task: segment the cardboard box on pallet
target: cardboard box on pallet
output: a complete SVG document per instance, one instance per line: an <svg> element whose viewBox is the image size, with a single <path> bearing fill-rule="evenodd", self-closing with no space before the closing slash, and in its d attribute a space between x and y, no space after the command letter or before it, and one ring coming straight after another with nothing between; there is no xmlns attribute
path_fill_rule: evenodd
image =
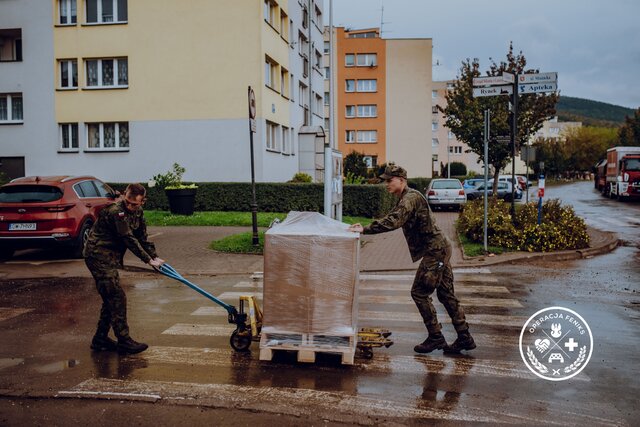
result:
<svg viewBox="0 0 640 427"><path fill-rule="evenodd" d="M291 212L283 222L271 228L265 235L263 305L264 312L263 325L263 338L279 334L288 337L300 335L302 342L309 344L309 339L302 336L312 335L312 343L319 344L324 336L346 338L346 345L355 347L357 332L358 297L359 234L348 231L347 225L314 212ZM270 344L264 341L261 346Z"/></svg>

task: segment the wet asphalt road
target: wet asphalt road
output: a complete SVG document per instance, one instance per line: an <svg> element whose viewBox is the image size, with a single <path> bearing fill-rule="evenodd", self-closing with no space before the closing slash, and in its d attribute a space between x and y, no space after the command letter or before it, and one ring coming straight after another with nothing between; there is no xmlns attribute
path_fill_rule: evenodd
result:
<svg viewBox="0 0 640 427"><path fill-rule="evenodd" d="M123 279L129 300L129 320L134 338L150 343L149 351L133 356L91 352L88 348L100 303L89 279L64 279L3 281L0 288L0 425L44 424L131 424L211 424L272 425L276 422L287 425L334 423L357 424L382 423L464 425L488 424L559 425L636 425L640 412L635 408L640 387L638 347L640 255L640 205L602 199L587 182L547 188L546 194L571 205L592 226L617 233L628 243L610 254L573 262L496 266L481 270L456 271L456 292L462 301L479 348L466 355L451 357L438 352L426 356L413 353L413 346L424 339L424 328L409 295L411 275L361 277L359 326L383 326L393 330L394 347L376 350L373 360L357 359L356 366L341 366L339 357L321 354L314 365L298 365L293 354L277 354L272 362L259 362L256 343L249 354L233 353L227 341L233 326L227 325L224 311L188 288L169 279L143 275ZM523 363L518 346L519 333L526 320L537 311L549 306L564 306L578 312L588 323L593 333L594 351L587 367L570 381L549 382L534 376ZM220 278L202 276L189 279L234 304L237 300L236 292L261 294L261 282L240 275ZM436 302L447 340L456 337L440 304ZM110 418L114 401L121 402L120 417Z"/></svg>

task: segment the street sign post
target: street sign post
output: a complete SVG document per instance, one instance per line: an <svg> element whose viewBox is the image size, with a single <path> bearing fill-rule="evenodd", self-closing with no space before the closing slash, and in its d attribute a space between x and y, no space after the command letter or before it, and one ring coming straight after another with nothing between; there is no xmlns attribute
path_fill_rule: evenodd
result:
<svg viewBox="0 0 640 427"><path fill-rule="evenodd" d="M256 104L255 93L250 85L248 88L248 104L249 122L250 140L251 172L252 194L251 210L252 214L252 242L253 246L259 246L259 239L257 223L257 204L256 199L255 176L254 153L254 146L253 135L256 130L255 118L256 116Z"/></svg>
<svg viewBox="0 0 640 427"><path fill-rule="evenodd" d="M557 83L536 83L518 84L518 92L522 94L538 93L549 92L553 92L557 90Z"/></svg>
<svg viewBox="0 0 640 427"><path fill-rule="evenodd" d="M518 75L518 84L535 83L557 83L557 72L548 72L546 73L542 73L522 74Z"/></svg>
<svg viewBox="0 0 640 427"><path fill-rule="evenodd" d="M473 97L497 96L498 95L509 95L513 93L513 85L501 85L499 86L477 87L473 88Z"/></svg>
<svg viewBox="0 0 640 427"><path fill-rule="evenodd" d="M501 76L488 76L473 78L473 86L502 85L506 83L510 83L510 84L514 82L514 75L509 73L504 72Z"/></svg>

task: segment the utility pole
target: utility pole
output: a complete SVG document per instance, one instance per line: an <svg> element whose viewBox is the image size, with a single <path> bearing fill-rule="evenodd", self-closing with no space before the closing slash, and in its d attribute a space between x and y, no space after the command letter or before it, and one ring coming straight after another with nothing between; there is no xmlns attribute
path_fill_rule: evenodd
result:
<svg viewBox="0 0 640 427"><path fill-rule="evenodd" d="M511 157L512 155L512 166L511 199L511 211L512 221L515 221L515 185L516 181L515 174L515 160L516 152L517 130L518 87L517 79L514 79L513 87L512 104L511 149L512 147Z"/></svg>

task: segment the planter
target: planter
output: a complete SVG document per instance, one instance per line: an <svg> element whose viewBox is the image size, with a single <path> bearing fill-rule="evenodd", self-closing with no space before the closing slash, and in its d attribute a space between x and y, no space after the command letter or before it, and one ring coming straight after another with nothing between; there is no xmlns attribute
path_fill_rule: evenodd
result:
<svg viewBox="0 0 640 427"><path fill-rule="evenodd" d="M197 192L197 188L187 188L183 189L169 189L165 190L169 203L171 213L181 215L192 215L194 211L195 201L195 197Z"/></svg>

